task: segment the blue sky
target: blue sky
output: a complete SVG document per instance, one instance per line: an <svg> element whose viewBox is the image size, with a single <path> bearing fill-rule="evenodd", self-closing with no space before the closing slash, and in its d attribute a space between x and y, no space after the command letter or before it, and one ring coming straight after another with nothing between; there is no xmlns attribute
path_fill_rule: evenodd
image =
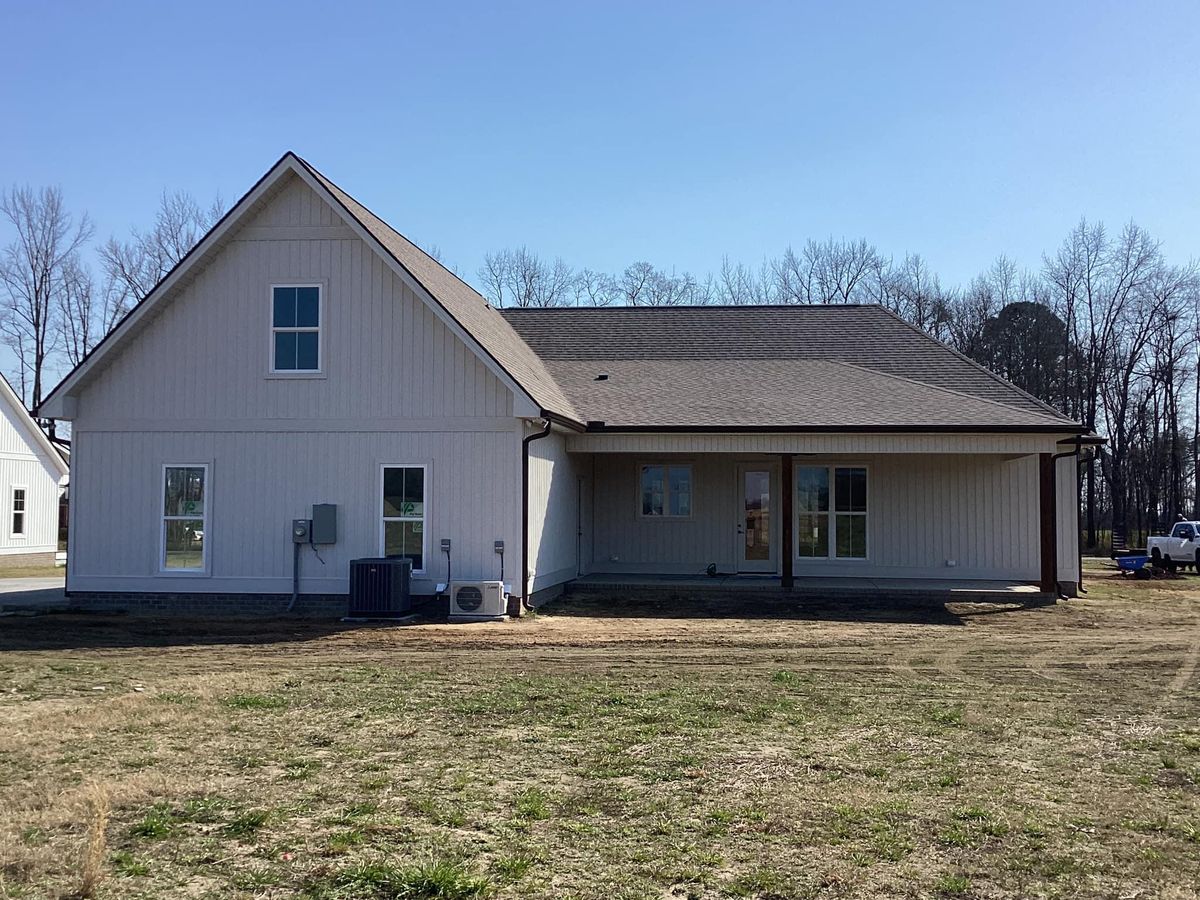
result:
<svg viewBox="0 0 1200 900"><path fill-rule="evenodd" d="M719 266L722 254L751 264L811 237L865 237L889 255L920 251L949 284L965 281L1002 253L1034 267L1082 215L1116 224L1134 218L1162 240L1171 259L1200 255L1200 4L1190 3L410 3L29 3L0 0L0 24L8 36L0 63L0 183L60 184L73 208L89 210L102 237L148 221L164 187L235 200L287 149L295 149L413 239L440 247L447 260L472 277L487 250L522 245L578 266L617 270L637 259L700 273Z"/></svg>

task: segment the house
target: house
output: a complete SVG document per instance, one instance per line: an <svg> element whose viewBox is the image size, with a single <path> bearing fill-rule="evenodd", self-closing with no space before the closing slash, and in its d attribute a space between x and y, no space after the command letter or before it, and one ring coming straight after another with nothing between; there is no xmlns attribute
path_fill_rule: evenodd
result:
<svg viewBox="0 0 1200 900"><path fill-rule="evenodd" d="M0 528L0 578L8 568L55 564L59 538L59 505L68 481L68 465L63 451L51 441L31 416L7 380L0 376L0 488L3 506L3 524Z"/></svg>
<svg viewBox="0 0 1200 900"><path fill-rule="evenodd" d="M67 589L80 602L252 611L278 609L293 587L291 523L319 503L337 504L337 543L302 554L298 583L307 608L344 609L350 560L387 553L414 559L414 593L428 595L447 575L441 540L451 539L454 577L504 579L525 600L581 577L647 579L675 575L758 573L764 589L800 589L818 579L848 579L853 586L1030 583L1046 593L1078 583L1076 466L1083 428L877 306L495 310L479 294L303 160L288 152L43 403L40 415L72 421L74 481Z"/></svg>

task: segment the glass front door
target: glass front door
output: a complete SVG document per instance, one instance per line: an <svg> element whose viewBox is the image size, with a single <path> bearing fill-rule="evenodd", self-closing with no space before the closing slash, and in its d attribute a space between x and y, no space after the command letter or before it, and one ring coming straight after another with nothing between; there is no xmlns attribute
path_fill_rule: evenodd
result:
<svg viewBox="0 0 1200 900"><path fill-rule="evenodd" d="M773 468L742 465L739 469L739 482L741 498L741 515L738 528L739 570L747 572L776 572L775 546L777 542L775 535L777 517L774 509Z"/></svg>

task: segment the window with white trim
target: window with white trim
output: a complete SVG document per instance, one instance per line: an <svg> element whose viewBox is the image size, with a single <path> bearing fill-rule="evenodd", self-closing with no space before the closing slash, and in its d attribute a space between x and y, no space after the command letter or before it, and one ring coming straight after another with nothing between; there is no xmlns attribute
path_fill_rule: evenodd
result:
<svg viewBox="0 0 1200 900"><path fill-rule="evenodd" d="M693 481L691 464L649 464L640 466L640 513L643 517L685 518L692 516L692 503Z"/></svg>
<svg viewBox="0 0 1200 900"><path fill-rule="evenodd" d="M272 373L320 372L320 358L321 289L319 285L272 285Z"/></svg>
<svg viewBox="0 0 1200 900"><path fill-rule="evenodd" d="M27 489L23 486L13 486L11 494L11 535L15 537L24 537L26 533L27 499Z"/></svg>
<svg viewBox="0 0 1200 900"><path fill-rule="evenodd" d="M427 469L422 465L384 465L382 473L381 555L388 557L406 557L412 560L413 571L426 571L426 509Z"/></svg>
<svg viewBox="0 0 1200 900"><path fill-rule="evenodd" d="M867 469L862 466L826 466L798 465L795 470L796 557L801 558L827 559L832 556L838 559L867 559Z"/></svg>
<svg viewBox="0 0 1200 900"><path fill-rule="evenodd" d="M207 569L208 523L208 466L203 464L168 464L163 467L163 500L161 530L160 567L162 571L176 573L203 572Z"/></svg>

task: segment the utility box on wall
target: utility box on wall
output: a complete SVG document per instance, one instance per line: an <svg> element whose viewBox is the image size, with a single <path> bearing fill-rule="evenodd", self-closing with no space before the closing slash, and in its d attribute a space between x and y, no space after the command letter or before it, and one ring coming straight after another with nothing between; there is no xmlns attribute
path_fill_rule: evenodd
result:
<svg viewBox="0 0 1200 900"><path fill-rule="evenodd" d="M337 540L337 504L314 504L312 507L311 544L335 544Z"/></svg>

